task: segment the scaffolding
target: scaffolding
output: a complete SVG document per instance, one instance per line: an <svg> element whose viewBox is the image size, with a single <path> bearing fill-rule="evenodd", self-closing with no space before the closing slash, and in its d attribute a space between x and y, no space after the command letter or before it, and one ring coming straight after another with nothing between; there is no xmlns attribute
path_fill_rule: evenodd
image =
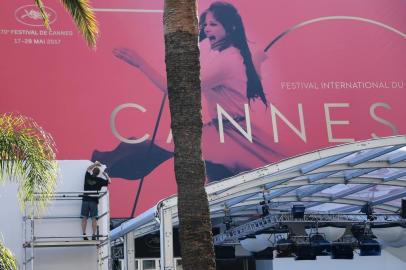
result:
<svg viewBox="0 0 406 270"><path fill-rule="evenodd" d="M96 217L97 223L97 233L95 236L96 239L92 239L92 235L85 235L81 234L75 235L66 235L66 232L55 230L55 227L68 220L78 220L77 226L80 228L81 215L63 216L54 215L42 216L35 212L34 201L26 203L25 212L23 219L23 228L24 270L34 270L35 249L40 248L80 247L95 247L97 254L97 270L103 270L110 269L110 252L109 229L109 222L110 218L109 211L109 195L108 191L75 191L73 192L57 192L49 199L52 201L51 205L56 211L58 207L56 201L78 201L82 201L83 195L96 198L103 202L103 207L99 207L100 214ZM51 221L55 223L53 226L48 225L48 228L53 228L49 231L54 231L55 235L37 235L38 231L38 227L43 226L43 221ZM39 200L39 194L35 194L34 200ZM102 224L102 233L100 233L100 227ZM80 207L77 212L80 213ZM90 240L84 240L85 237Z"/></svg>

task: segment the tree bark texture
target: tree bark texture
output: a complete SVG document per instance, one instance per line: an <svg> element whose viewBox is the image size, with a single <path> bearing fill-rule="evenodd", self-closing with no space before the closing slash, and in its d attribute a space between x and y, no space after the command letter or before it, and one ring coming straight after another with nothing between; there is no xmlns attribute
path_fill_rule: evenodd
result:
<svg viewBox="0 0 406 270"><path fill-rule="evenodd" d="M197 7L195 0L165 0L164 17L165 55L169 101L171 116L171 125L175 147L174 154L175 173L178 189L178 209L180 240L183 270L215 270L215 259L212 238L211 224L207 196L204 188L205 176L205 170L201 152L202 121L201 108L200 65L199 59Z"/></svg>

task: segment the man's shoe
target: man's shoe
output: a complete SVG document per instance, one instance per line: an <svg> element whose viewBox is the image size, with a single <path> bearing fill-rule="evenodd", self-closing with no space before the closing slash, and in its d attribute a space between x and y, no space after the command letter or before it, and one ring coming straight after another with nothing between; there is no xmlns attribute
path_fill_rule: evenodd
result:
<svg viewBox="0 0 406 270"><path fill-rule="evenodd" d="M96 235L92 235L92 240L96 240Z"/></svg>

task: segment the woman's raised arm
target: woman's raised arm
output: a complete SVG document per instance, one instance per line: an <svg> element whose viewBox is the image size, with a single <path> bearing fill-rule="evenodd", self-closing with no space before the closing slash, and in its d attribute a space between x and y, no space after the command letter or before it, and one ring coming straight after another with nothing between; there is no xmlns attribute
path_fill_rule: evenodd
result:
<svg viewBox="0 0 406 270"><path fill-rule="evenodd" d="M155 84L162 92L167 93L167 87L166 78L161 75L146 62L144 58L142 58L139 54L132 50L127 48L117 48L113 49L114 56L132 66L137 68L149 78L151 82Z"/></svg>

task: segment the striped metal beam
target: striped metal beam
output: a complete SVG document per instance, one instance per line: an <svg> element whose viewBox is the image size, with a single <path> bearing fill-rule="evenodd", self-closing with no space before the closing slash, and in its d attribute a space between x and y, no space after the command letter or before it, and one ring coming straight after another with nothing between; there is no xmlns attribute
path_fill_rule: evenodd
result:
<svg viewBox="0 0 406 270"><path fill-rule="evenodd" d="M406 170L402 171L401 171L391 175L387 176L382 179L385 181L390 181L398 179L402 177L406 176Z"/></svg>
<svg viewBox="0 0 406 270"><path fill-rule="evenodd" d="M299 200L305 197L306 197L331 187L335 185L336 184L322 184L320 185L312 186L307 188L304 190L298 190L297 192L297 196Z"/></svg>
<svg viewBox="0 0 406 270"><path fill-rule="evenodd" d="M352 154L352 152L348 153L345 153L332 156L327 158L321 159L317 161L314 161L301 167L300 170L302 174L305 174L322 167L332 163L336 161Z"/></svg>
<svg viewBox="0 0 406 270"><path fill-rule="evenodd" d="M406 145L398 145L383 149L374 149L366 151L366 153L363 153L351 160L349 163L350 166L354 166L373 159L388 153L392 152L405 146Z"/></svg>
<svg viewBox="0 0 406 270"><path fill-rule="evenodd" d="M398 199L406 197L406 192L405 190L401 192L400 192L387 196L386 195L381 197L380 199L375 200L371 202L374 207L375 208L379 208L379 206L384 204L384 203L392 201ZM363 205L359 206L353 206L337 209L337 211L350 212L360 210ZM397 207L397 211L398 210L401 208ZM366 204L369 201L365 201Z"/></svg>

